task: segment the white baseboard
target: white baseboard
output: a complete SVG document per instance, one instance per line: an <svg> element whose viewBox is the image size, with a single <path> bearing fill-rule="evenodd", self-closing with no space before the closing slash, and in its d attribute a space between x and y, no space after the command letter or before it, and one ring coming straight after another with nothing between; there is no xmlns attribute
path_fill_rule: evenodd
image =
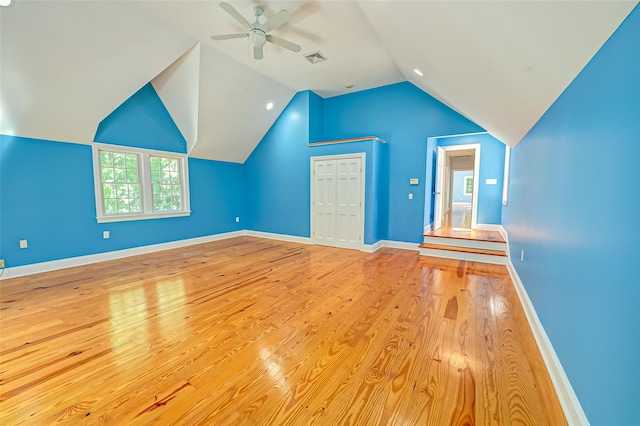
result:
<svg viewBox="0 0 640 426"><path fill-rule="evenodd" d="M169 242L113 251L95 254L43 262L21 266L6 268L0 279L1 280L51 271L117 259L171 249L226 239L246 235L246 231L235 231L224 233Z"/></svg>
<svg viewBox="0 0 640 426"><path fill-rule="evenodd" d="M379 241L373 244L365 244L363 249L362 251L370 253L372 253L383 247L383 243L382 240Z"/></svg>
<svg viewBox="0 0 640 426"><path fill-rule="evenodd" d="M549 339L539 319L532 303L528 296L524 286L518 275L510 259L507 264L508 269L526 315L528 321L537 343L550 376L569 425L589 425L588 420L572 387Z"/></svg>
<svg viewBox="0 0 640 426"><path fill-rule="evenodd" d="M421 243L413 243L396 241L388 240L380 240L382 247L409 250L418 251L419 249L419 244Z"/></svg>
<svg viewBox="0 0 640 426"><path fill-rule="evenodd" d="M261 238L271 239L289 242L292 242L306 244L311 244L311 237L304 237L288 235L284 234L270 233L258 231L246 230L243 235Z"/></svg>
<svg viewBox="0 0 640 426"><path fill-rule="evenodd" d="M6 268L0 276L0 280L30 275L101 262L177 248L242 236L248 236L306 244L312 244L310 237L304 237L281 234L247 230L237 231L163 243L95 254L38 263L15 267ZM411 243L381 240L372 245L363 245L363 252L373 252L383 247L413 250L418 250L418 243Z"/></svg>
<svg viewBox="0 0 640 426"><path fill-rule="evenodd" d="M418 251L419 249L419 243L412 243L395 241L387 240L380 240L372 245L365 245L363 251L367 252L372 253L376 251L381 248L393 248L398 249Z"/></svg>
<svg viewBox="0 0 640 426"><path fill-rule="evenodd" d="M423 234L429 233L427 232L431 231L434 227L434 222L431 222L431 223L425 226L424 225Z"/></svg>

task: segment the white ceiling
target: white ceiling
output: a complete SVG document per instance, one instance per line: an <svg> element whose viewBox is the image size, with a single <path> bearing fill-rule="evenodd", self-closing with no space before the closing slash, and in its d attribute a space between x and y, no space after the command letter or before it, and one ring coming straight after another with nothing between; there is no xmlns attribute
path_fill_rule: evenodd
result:
<svg viewBox="0 0 640 426"><path fill-rule="evenodd" d="M282 9L291 11L292 20L272 33L302 45L300 54L269 44L263 61L252 60L246 39L211 41L210 35L241 32L243 28L214 1L73 1L59 0L37 1L15 0L10 7L0 8L0 133L78 143L91 143L99 121L150 80L188 141L191 156L243 163L296 91L308 89L326 97L407 80L480 125L508 145L515 146L627 16L637 1L280 1L264 3L265 19ZM230 1L242 15L252 22L253 1ZM321 49L329 60L312 66L302 55ZM265 111L264 104L274 102L274 110ZM423 71L424 78L413 73L414 67Z"/></svg>

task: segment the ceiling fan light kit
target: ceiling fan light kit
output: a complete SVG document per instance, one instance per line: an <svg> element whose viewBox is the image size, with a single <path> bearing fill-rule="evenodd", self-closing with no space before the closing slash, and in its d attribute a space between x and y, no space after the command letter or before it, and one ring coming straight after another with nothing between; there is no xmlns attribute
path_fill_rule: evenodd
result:
<svg viewBox="0 0 640 426"><path fill-rule="evenodd" d="M258 29L253 29L249 31L249 39L251 43L254 48L257 47L261 48L262 47L266 44L266 34L262 31Z"/></svg>
<svg viewBox="0 0 640 426"><path fill-rule="evenodd" d="M290 15L288 11L282 10L276 14L264 24L261 24L259 20L263 13L263 9L258 6L253 7L255 22L251 25L231 4L221 1L220 6L239 23L249 28L247 33L230 34L211 36L211 40L224 40L248 37L253 50L253 55L254 59L258 60L263 58L263 49L266 43L270 42L293 52L301 52L301 46L297 44L281 38L273 36L269 32L283 25L290 19Z"/></svg>

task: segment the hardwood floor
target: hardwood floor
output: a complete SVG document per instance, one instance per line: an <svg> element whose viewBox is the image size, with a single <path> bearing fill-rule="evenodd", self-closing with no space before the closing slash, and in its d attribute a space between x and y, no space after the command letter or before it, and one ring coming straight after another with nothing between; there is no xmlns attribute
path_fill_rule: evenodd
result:
<svg viewBox="0 0 640 426"><path fill-rule="evenodd" d="M557 425L566 424L553 388L505 267L420 257L414 251L385 249L369 253L243 237L0 282L0 424L206 424L215 425L390 424L399 425L500 424Z"/></svg>
<svg viewBox="0 0 640 426"><path fill-rule="evenodd" d="M443 215L443 219L442 224L446 227L469 229L471 229L471 204L467 205L454 204L448 212Z"/></svg>

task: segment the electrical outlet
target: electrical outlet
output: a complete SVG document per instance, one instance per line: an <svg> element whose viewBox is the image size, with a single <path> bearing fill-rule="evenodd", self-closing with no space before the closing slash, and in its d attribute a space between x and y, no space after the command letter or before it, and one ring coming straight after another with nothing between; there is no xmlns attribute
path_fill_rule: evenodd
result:
<svg viewBox="0 0 640 426"><path fill-rule="evenodd" d="M240 218L238 217L235 218L236 223L239 223L240 222Z"/></svg>
<svg viewBox="0 0 640 426"><path fill-rule="evenodd" d="M28 244L27 240L20 240L19 243L19 247L22 249L28 248Z"/></svg>
<svg viewBox="0 0 640 426"><path fill-rule="evenodd" d="M413 194L411 193L408 194L408 199L411 200L413 199Z"/></svg>
<svg viewBox="0 0 640 426"><path fill-rule="evenodd" d="M103 239L109 239L110 237L110 232L108 231L103 231Z"/></svg>
<svg viewBox="0 0 640 426"><path fill-rule="evenodd" d="M520 259L522 263L524 260L524 250L522 250L521 253Z"/></svg>
<svg viewBox="0 0 640 426"><path fill-rule="evenodd" d="M4 259L0 259L0 269L4 269L5 267L5 263Z"/></svg>

